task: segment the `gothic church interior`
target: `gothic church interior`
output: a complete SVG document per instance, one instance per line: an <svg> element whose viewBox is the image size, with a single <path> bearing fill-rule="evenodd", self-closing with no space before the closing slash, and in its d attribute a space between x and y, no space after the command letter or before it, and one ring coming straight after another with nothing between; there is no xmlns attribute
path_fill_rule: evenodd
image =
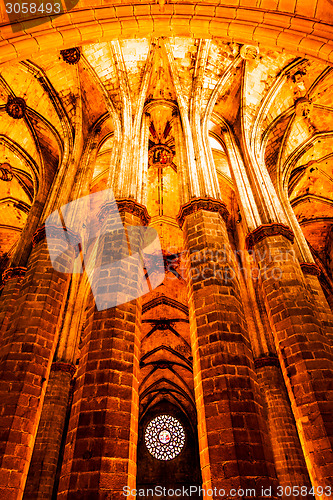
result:
<svg viewBox="0 0 333 500"><path fill-rule="evenodd" d="M0 497L10 500L84 500L124 498L124 488L146 491L160 485L168 489L195 487L192 499L220 498L216 491L236 489L237 495L225 498L249 499L246 490L255 490L257 500L265 499L263 489L271 488L270 498L291 498L288 487L304 487L302 498L332 499L333 445L333 71L331 63L319 58L219 37L141 36L80 44L38 52L0 66L0 269L2 275L0 313L1 466ZM161 246L165 276L162 283L137 298L104 310L97 309L86 272L62 272L51 265L44 222L50 214L72 201L108 189L113 191L124 227L148 226L157 232ZM128 238L106 232L112 216L109 202L98 208L91 202L84 220L76 215L71 222L72 242L56 227L52 233L68 264L94 252L101 266L103 249L110 247L117 263L128 255ZM125 265L118 291L107 288L107 294L125 294L125 289L135 286L136 273ZM97 270L99 286L104 286L109 276ZM203 497L200 487L212 493Z"/></svg>

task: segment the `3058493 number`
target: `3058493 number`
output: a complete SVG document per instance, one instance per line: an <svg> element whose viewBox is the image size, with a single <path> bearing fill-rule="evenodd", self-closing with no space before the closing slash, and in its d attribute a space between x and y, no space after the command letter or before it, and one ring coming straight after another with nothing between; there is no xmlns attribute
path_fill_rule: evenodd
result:
<svg viewBox="0 0 333 500"><path fill-rule="evenodd" d="M55 14L59 14L61 11L61 4L59 3L52 4L52 3L41 4L31 3L6 3L5 6L7 14L34 14L38 13Z"/></svg>
<svg viewBox="0 0 333 500"><path fill-rule="evenodd" d="M277 496L279 497L283 496L284 497L303 497L311 495L311 496L315 497L316 495L321 496L325 494L326 496L331 497L333 491L331 486L317 486L310 489L306 486L277 486Z"/></svg>

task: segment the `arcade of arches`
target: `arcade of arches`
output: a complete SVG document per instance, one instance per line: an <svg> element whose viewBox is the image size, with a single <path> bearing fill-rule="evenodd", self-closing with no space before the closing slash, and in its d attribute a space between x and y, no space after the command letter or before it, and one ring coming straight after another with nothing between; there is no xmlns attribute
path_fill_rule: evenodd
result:
<svg viewBox="0 0 333 500"><path fill-rule="evenodd" d="M316 51L280 48L234 37L149 36L126 37L51 46L44 51L32 47L23 60L18 44L39 39L43 26L27 27L22 35L3 31L0 74L0 269L2 277L0 311L0 452L0 497L9 500L121 500L125 489L146 492L144 498L162 498L147 492L159 484L167 489L195 487L194 500L223 498L254 499L300 498L287 487L303 487L301 498L327 500L333 497L333 102L333 69L320 48L329 46L330 15L323 13L327 38ZM50 214L72 201L111 188L126 232L129 226L150 226L159 235L165 271L164 281L140 297L104 310L97 307L83 265L83 272L62 272L51 265L44 222ZM111 217L110 202L97 209L92 200L87 215L72 217L69 238L62 228L52 228L64 265L82 260L82 252L100 255L111 246L117 263L129 254L129 239L105 231ZM118 284L119 297L135 284L135 274L130 266ZM305 12L300 21L315 24L315 13ZM43 36L58 24L61 18L46 23ZM156 6L167 17L170 4ZM72 23L80 23L79 12L74 9ZM97 278L104 287L104 269Z"/></svg>

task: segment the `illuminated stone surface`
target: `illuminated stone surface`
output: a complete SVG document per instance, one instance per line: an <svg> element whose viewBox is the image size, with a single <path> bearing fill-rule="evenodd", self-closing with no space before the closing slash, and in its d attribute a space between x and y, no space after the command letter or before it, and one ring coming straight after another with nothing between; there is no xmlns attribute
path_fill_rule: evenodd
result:
<svg viewBox="0 0 333 500"><path fill-rule="evenodd" d="M332 499L328 489L332 485L333 269L332 151L333 125L333 9L331 0L263 2L242 1L223 4L184 2L96 3L80 1L72 11L34 27L27 19L14 34L2 9L0 39L1 80L0 167L5 169L0 180L0 265L3 278L0 308L0 437L0 497L9 500L63 500L124 499L123 487L200 485L206 488L256 488L256 499L266 498L260 489L272 486L275 500L278 486L324 487L318 499ZM69 275L51 267L43 224L48 216L68 202L108 188L113 190L124 227L150 225L160 236L166 275L163 284L134 301L101 311L96 309L86 273ZM103 255L103 248L111 245L119 258L128 254L128 239L103 234L104 220L92 202L86 221L73 217L72 232L81 235L85 254ZM155 427L147 443L145 432L161 414L179 423L177 447L172 448L174 428ZM15 96L25 100L24 114L14 117L6 112L6 103ZM135 286L132 269L123 272L120 294ZM66 64L61 51L77 47L75 64ZM58 239L59 251L66 251L66 241ZM75 257L67 253L62 269Z"/></svg>

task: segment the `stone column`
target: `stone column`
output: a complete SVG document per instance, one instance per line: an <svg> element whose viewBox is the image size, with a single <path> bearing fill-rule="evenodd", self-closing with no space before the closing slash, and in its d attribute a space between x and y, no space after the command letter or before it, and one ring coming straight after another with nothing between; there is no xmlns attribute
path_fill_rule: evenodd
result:
<svg viewBox="0 0 333 500"><path fill-rule="evenodd" d="M281 224L274 223L261 226L247 236L247 246L253 250L261 275L262 291L266 304L274 336L276 348L292 407L313 487L332 487L333 473L332 431L333 427L333 354L329 339L319 316L313 306L313 301L308 289L300 266L294 255L292 247L293 235L289 228ZM332 496L325 492L317 497L327 500Z"/></svg>
<svg viewBox="0 0 333 500"><path fill-rule="evenodd" d="M272 338L270 325L264 309L264 297L256 285L257 298L251 299L253 309L256 313L257 343L259 350L256 354L255 364L257 371L259 385L265 401L266 415L273 452L277 476L281 486L302 485L307 486L309 492L310 486L308 474L302 449L297 432L296 425L289 399L276 357L275 342ZM257 198L254 194L250 180L249 170L244 163L243 158L230 128L228 124L224 123L224 138L228 153L233 178L242 215L242 224L245 234L261 225L261 218L265 216L265 211L261 209L267 201L267 206L271 204L270 195L264 190L266 198L259 203ZM257 281L256 265L250 258L251 264L245 258L243 262L249 275ZM250 298L253 288L253 284L251 280L246 283L246 292ZM295 254L294 250L290 247L288 257L293 258ZM239 241L244 241L243 232ZM279 207L279 199L275 205ZM288 500L287 496L281 498ZM277 194L273 192L275 199Z"/></svg>
<svg viewBox="0 0 333 500"><path fill-rule="evenodd" d="M28 263L27 270L21 286L5 337L3 337L0 349L0 457L1 464L0 479L0 497L9 500L17 500L22 498L23 492L33 448L51 365L57 341L57 337L69 281L69 275L53 269L49 257L48 247L45 238L45 230L40 230ZM61 232L57 232L54 237L57 242L59 251L63 252L62 264L72 261L74 249L69 247Z"/></svg>
<svg viewBox="0 0 333 500"><path fill-rule="evenodd" d="M243 270L240 274L242 300L247 323L259 386L263 396L266 419L272 447L276 471L280 486L284 488L282 500L290 499L290 491L284 489L288 486L302 485L310 491L311 485L303 453L289 399L282 375L270 324L268 319L262 295L258 289L258 280L259 274L255 264L245 250L239 250ZM244 235L239 226L239 241L244 242ZM307 496L302 490L304 497L310 500L311 496Z"/></svg>
<svg viewBox="0 0 333 500"><path fill-rule="evenodd" d="M0 307L0 344L4 335L19 293L24 276L26 271L26 267L16 267L12 268L9 268L4 271L2 278L2 285Z"/></svg>
<svg viewBox="0 0 333 500"><path fill-rule="evenodd" d="M124 500L123 487L136 488L136 455L138 416L139 331L141 319L141 298L125 302L128 292L137 286L138 278L135 268L127 265L124 259L128 258L129 248L126 236L122 228L115 232L107 232L108 227L112 226L112 215L106 203L100 214L104 220L97 251L99 268L95 268L98 274L93 288L96 300L96 291L101 294L98 298L96 307L91 295L86 318L86 326L82 339L81 355L68 432L58 493L58 500L85 500L102 499ZM130 199L116 202L125 228L147 224L149 217L144 207ZM133 247L131 240L132 255L140 248L140 236ZM118 274L123 278L114 286L112 276ZM114 307L110 307L109 302L110 298L116 298L118 302ZM109 269L110 255L117 268ZM105 306L101 304L105 296Z"/></svg>
<svg viewBox="0 0 333 500"><path fill-rule="evenodd" d="M176 94L180 120L181 127L177 127L175 130L175 139L177 151L179 149L177 143L180 139L183 143L183 144L180 150L184 155L186 160L185 164L187 181L186 188L183 193L185 196L189 195L189 199L200 196L201 192L200 183L194 147L193 140L192 131L189 119L189 110L183 92L175 62L175 60L168 40L164 39L161 43L162 50L164 50L168 60L171 73Z"/></svg>
<svg viewBox="0 0 333 500"><path fill-rule="evenodd" d="M274 459L279 484L287 494L279 496L283 500L290 498L289 490L285 490L286 486L303 486L307 488L307 492L310 492L311 486L302 448L298 436L294 418L277 356L271 355L272 356L256 358L255 363L259 385L263 393L266 405L268 427L273 449ZM313 496L305 494L301 497L307 500L313 500Z"/></svg>
<svg viewBox="0 0 333 500"><path fill-rule="evenodd" d="M187 166L187 155L186 148L184 142L180 116L178 110L174 108L172 115L172 126L174 131L176 155L175 160L178 166L177 172L179 177L179 186L181 186L181 189L179 189L180 203L183 204L191 199L192 195L191 189L191 185L189 179L190 172Z"/></svg>
<svg viewBox="0 0 333 500"><path fill-rule="evenodd" d="M190 260L188 281L189 295L190 326L192 347L195 394L198 417L198 430L201 468L204 489L216 488L228 492L230 488L255 488L257 500L263 498L261 487L271 487L276 491L277 482L271 449L264 418L263 408L242 306L236 262L229 243L225 221L227 214L226 207L221 201L208 199L196 199L183 206L178 217L179 224L184 230L184 236ZM227 494L226 498L244 498L244 494L232 497ZM210 497L216 499L222 497L216 493Z"/></svg>
<svg viewBox="0 0 333 500"><path fill-rule="evenodd" d="M69 363L54 362L52 365L39 424L35 443L27 480L23 498L25 500L51 500L57 470L59 455L63 434L69 398L71 381L75 370L75 366Z"/></svg>
<svg viewBox="0 0 333 500"><path fill-rule="evenodd" d="M198 52L194 71L189 113L193 144L195 154L195 158L199 181L201 196L217 198L220 196L220 190L215 169L214 160L208 156L207 158L203 140L201 115L202 113L202 104L204 80L204 76L207 65L211 41L202 39L199 41ZM210 160L212 164L209 164Z"/></svg>
<svg viewBox="0 0 333 500"><path fill-rule="evenodd" d="M41 188L30 210L25 224L15 249L11 262L11 267L15 268L27 265L27 262L32 250L32 246L33 236L41 222L41 215L51 183L49 179L49 182L44 181L46 185Z"/></svg>
<svg viewBox="0 0 333 500"><path fill-rule="evenodd" d="M319 281L319 276L321 275L321 271L319 267L314 263L309 263L301 262L300 265L302 270L309 290L312 296L313 301L320 318L322 325L325 330L327 336L330 340L333 347L333 313L330 307L324 294L323 290Z"/></svg>

